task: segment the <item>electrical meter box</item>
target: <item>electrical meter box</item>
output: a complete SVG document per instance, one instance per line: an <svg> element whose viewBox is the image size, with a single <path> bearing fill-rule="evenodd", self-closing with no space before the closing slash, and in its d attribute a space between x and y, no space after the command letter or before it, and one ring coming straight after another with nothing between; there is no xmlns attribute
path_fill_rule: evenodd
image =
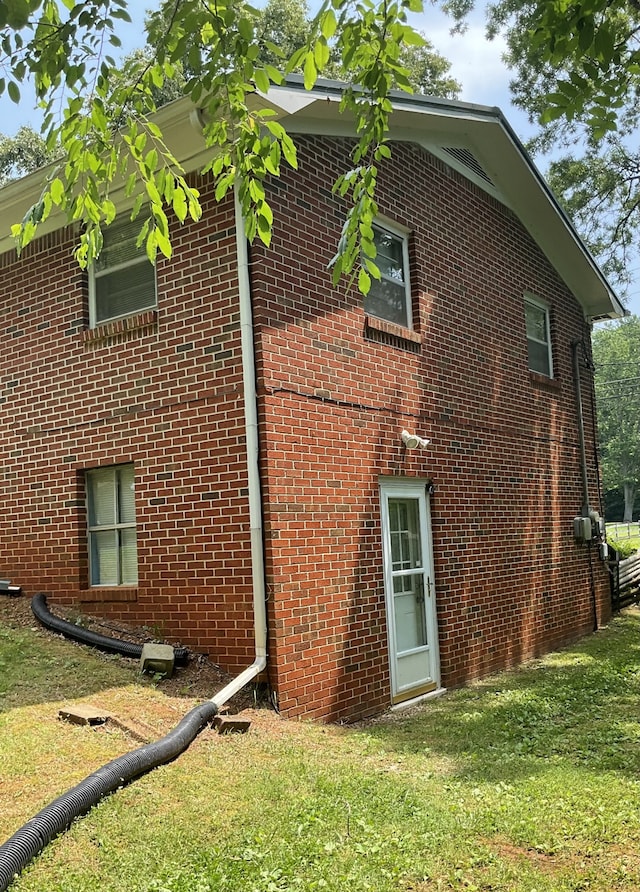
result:
<svg viewBox="0 0 640 892"><path fill-rule="evenodd" d="M590 517L577 516L579 517L574 517L574 537L579 541L587 542L591 540L592 536L592 523Z"/></svg>

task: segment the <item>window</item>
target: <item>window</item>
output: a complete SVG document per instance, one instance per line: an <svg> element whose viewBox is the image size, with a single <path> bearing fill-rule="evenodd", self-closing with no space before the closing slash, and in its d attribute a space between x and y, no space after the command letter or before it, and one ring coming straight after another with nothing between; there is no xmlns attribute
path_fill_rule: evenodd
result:
<svg viewBox="0 0 640 892"><path fill-rule="evenodd" d="M98 586L136 585L138 580L137 567L136 533L134 494L134 466L128 464L87 471L86 476L88 525L90 585Z"/></svg>
<svg viewBox="0 0 640 892"><path fill-rule="evenodd" d="M408 237L399 230L394 231L375 223L374 228L374 241L377 252L375 262L380 269L381 279L372 279L370 290L364 301L364 308L366 313L408 328L412 327L411 308L411 298L408 274L409 267L408 256Z"/></svg>
<svg viewBox="0 0 640 892"><path fill-rule="evenodd" d="M527 295L525 299L525 311L529 369L549 377L553 377L553 370L551 346L549 308L544 302Z"/></svg>
<svg viewBox="0 0 640 892"><path fill-rule="evenodd" d="M135 247L140 228L140 222L126 219L117 220L105 229L102 251L91 270L90 281L90 326L94 327L105 321L127 316L156 306L156 291L155 268L149 261L145 252Z"/></svg>

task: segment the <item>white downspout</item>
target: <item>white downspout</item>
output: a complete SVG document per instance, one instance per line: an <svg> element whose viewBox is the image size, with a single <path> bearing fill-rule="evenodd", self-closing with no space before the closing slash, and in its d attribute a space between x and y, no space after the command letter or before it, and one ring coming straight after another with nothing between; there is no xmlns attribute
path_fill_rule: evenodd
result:
<svg viewBox="0 0 640 892"><path fill-rule="evenodd" d="M248 245L244 230L244 220L236 188L234 194L237 258L238 265L239 297L245 424L245 434L248 477L248 491L250 526L255 646L255 661L212 698L211 702L220 707L267 667L267 630L262 517L262 497L259 472L259 454L256 382Z"/></svg>

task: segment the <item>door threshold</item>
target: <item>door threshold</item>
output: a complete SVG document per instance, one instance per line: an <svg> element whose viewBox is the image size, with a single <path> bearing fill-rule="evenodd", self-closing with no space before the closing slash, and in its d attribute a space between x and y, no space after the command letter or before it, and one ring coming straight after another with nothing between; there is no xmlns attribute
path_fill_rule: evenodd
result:
<svg viewBox="0 0 640 892"><path fill-rule="evenodd" d="M398 703L391 706L391 712L399 711L419 704L425 701L437 698L448 692L445 687L439 687L439 688Z"/></svg>

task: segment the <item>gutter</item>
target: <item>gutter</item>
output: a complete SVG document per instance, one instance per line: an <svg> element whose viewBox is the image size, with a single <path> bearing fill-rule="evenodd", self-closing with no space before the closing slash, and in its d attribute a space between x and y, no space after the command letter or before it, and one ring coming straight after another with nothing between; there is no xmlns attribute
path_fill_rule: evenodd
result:
<svg viewBox="0 0 640 892"><path fill-rule="evenodd" d="M257 397L254 340L249 269L249 251L244 229L244 220L236 186L234 190L234 202L238 272L238 279L244 400L246 456L247 460L253 597L255 652L254 662L210 700L219 708L229 699L265 669L267 664L267 629L263 534L262 495L260 478Z"/></svg>

